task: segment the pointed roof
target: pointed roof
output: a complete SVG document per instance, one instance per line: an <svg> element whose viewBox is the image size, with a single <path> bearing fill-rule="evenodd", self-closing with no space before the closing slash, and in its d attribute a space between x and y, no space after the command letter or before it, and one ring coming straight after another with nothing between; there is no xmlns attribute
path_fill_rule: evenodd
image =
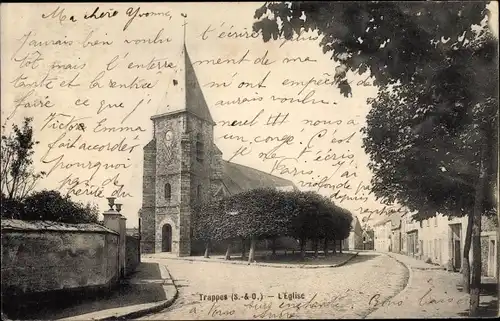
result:
<svg viewBox="0 0 500 321"><path fill-rule="evenodd" d="M211 114L200 86L195 71L185 44L183 44L178 58L178 62L175 71L167 85L166 101L159 109L165 111L151 117L152 119L180 112L187 112L213 124L215 124L211 116Z"/></svg>
<svg viewBox="0 0 500 321"><path fill-rule="evenodd" d="M352 231L357 230L361 231L362 229L360 222L357 216L355 215L353 215L353 219L351 225L353 229L354 230Z"/></svg>
<svg viewBox="0 0 500 321"><path fill-rule="evenodd" d="M209 109L198 81L195 70L190 59L189 54L185 45L184 44L183 48L185 60L185 68L186 90L186 110L202 119L212 123L214 123Z"/></svg>

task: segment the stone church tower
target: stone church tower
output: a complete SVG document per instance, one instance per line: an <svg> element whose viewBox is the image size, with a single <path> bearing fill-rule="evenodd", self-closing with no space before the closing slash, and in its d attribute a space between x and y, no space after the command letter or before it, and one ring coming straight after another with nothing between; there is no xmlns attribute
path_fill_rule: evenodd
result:
<svg viewBox="0 0 500 321"><path fill-rule="evenodd" d="M168 112L152 116L153 126L153 138L144 148L143 189L143 201L141 219L142 234L141 245L141 253L171 252L180 256L191 255L192 215L192 204L209 198L221 183L222 154L214 144L213 130L215 125L202 92L185 45L181 51L181 58L175 75L170 84L167 93Z"/></svg>

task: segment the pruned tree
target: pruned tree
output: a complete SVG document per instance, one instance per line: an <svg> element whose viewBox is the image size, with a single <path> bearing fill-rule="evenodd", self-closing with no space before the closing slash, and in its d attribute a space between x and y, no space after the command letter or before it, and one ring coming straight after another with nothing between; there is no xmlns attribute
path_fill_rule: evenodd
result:
<svg viewBox="0 0 500 321"><path fill-rule="evenodd" d="M337 209L338 220L335 225L335 240L337 240L341 242L347 238L349 236L352 226L353 217L351 213L346 209L337 206L336 205ZM342 242L340 248L340 253L342 253Z"/></svg>
<svg viewBox="0 0 500 321"><path fill-rule="evenodd" d="M329 240L335 241L345 239L349 234L352 217L348 211L332 203L329 199L314 192L309 192L296 191L286 193L289 199L291 216L290 226L288 235L299 239L300 243L301 257L305 259L305 249L307 240L313 240L314 256L318 255L319 240L323 239L326 245Z"/></svg>
<svg viewBox="0 0 500 321"><path fill-rule="evenodd" d="M321 207L321 198L317 193L311 192L294 191L288 193L293 210L289 234L299 240L301 258L304 259L307 240L315 240L319 237L320 223L319 219Z"/></svg>
<svg viewBox="0 0 500 321"><path fill-rule="evenodd" d="M234 230L231 228L232 226L231 218L225 212L227 200L223 199L217 199L202 204L198 204L193 207L194 218L193 223L193 235L194 239L202 241L205 247L204 257L208 259L209 255L210 243L229 239L235 236Z"/></svg>
<svg viewBox="0 0 500 321"><path fill-rule="evenodd" d="M321 206L320 210L321 220L321 225L319 233L320 237L323 238L323 251L325 256L328 256L328 248L329 242L335 239L337 226L339 219L338 207L332 202L328 198L324 197Z"/></svg>
<svg viewBox="0 0 500 321"><path fill-rule="evenodd" d="M193 239L204 241L206 247L205 256L208 257L208 249L210 241L250 240L250 250L248 258L249 264L255 260L255 248L257 240L269 239L273 240L281 236L290 236L300 240L302 258L305 258L305 245L307 240L313 240L315 244L315 255L317 255L318 243L321 238L329 240L341 237L349 233L352 218L347 211L334 205L329 199L314 192L306 192L296 191L286 192L268 188L259 188L232 195L221 199L213 200L194 209ZM226 253L226 259L230 258L230 241Z"/></svg>
<svg viewBox="0 0 500 321"><path fill-rule="evenodd" d="M34 153L34 146L39 143L33 139L32 118L25 117L21 128L15 124L12 125L12 130L6 135L6 124L2 125L2 130L4 133L1 138L0 170L1 182L1 192L4 200L22 200L33 191L38 181L44 174L44 172L35 172L32 166L33 161L32 157Z"/></svg>
<svg viewBox="0 0 500 321"><path fill-rule="evenodd" d="M255 248L257 240L274 238L288 233L290 214L287 210L286 205L286 200L284 192L269 188L260 188L247 191L231 196L228 201L231 207L235 224L236 233L239 237L250 240L250 249L248 261L252 263L255 259Z"/></svg>

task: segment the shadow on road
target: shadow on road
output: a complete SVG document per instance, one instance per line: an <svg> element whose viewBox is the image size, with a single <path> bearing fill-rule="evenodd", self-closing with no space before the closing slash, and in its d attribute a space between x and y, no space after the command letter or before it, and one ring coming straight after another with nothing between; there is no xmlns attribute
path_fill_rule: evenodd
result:
<svg viewBox="0 0 500 321"><path fill-rule="evenodd" d="M353 265L358 263L362 263L373 259L380 256L379 254L374 254L366 252L360 252L359 254L344 265L344 266Z"/></svg>
<svg viewBox="0 0 500 321"><path fill-rule="evenodd" d="M78 291L47 294L42 298L37 298L37 300L21 301L14 306L4 307L4 312L12 319L47 319L51 320L84 314L102 310L147 303L165 300L166 298L162 285L163 283L158 263L143 263L138 266L136 272L126 278L113 288L88 291Z"/></svg>
<svg viewBox="0 0 500 321"><path fill-rule="evenodd" d="M174 281L177 288L182 288L189 287L189 284L186 283L190 282L186 279L179 279L176 278L172 280Z"/></svg>
<svg viewBox="0 0 500 321"><path fill-rule="evenodd" d="M264 252L256 253L255 257L255 261L259 263L272 263L294 265L294 264L301 265L333 265L345 262L348 259L354 254L352 253L341 253L331 254L331 253L326 256L320 252L317 257L314 256L314 252L308 250L305 254L305 258L302 258L300 252L289 252L286 254L277 252L274 256L268 252ZM243 258L240 256L233 256L230 261L242 261L246 262L249 258ZM222 256L217 258L221 260L225 260Z"/></svg>
<svg viewBox="0 0 500 321"><path fill-rule="evenodd" d="M497 284L495 283L482 283L481 286L480 302L479 309L479 313L478 317L497 317L498 313L498 309ZM469 316L469 308L467 310L458 314L464 318Z"/></svg>

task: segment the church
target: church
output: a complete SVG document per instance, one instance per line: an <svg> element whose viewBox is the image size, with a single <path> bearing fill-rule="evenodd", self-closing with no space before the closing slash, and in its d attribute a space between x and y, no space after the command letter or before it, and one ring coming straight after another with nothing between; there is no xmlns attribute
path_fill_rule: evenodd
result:
<svg viewBox="0 0 500 321"><path fill-rule="evenodd" d="M175 75L168 84L167 95L167 112L152 116L153 128L153 138L144 148L143 179L143 196L140 214L141 230L141 253L171 252L179 256L189 256L192 252L192 206L194 202L206 202L213 198L223 197L247 190L263 187L271 187L288 190L297 188L291 181L245 166L223 160L221 150L214 144L214 128L216 124L212 118L185 45L181 49L179 62Z"/></svg>

